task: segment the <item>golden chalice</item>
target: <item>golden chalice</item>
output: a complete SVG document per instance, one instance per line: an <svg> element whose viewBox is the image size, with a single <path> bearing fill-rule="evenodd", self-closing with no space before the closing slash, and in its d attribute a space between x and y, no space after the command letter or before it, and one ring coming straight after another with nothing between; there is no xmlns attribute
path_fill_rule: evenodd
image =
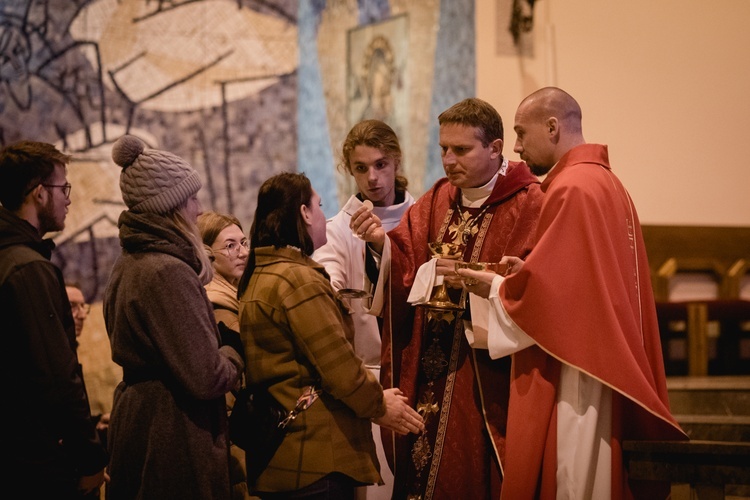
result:
<svg viewBox="0 0 750 500"><path fill-rule="evenodd" d="M453 302L448 294L447 287L443 276L439 276L439 282L432 294L430 300L422 305L429 308L447 310L463 310L463 307ZM429 248L433 259L441 258L452 259L457 259L461 258L463 250L462 246L453 243L431 242Z"/></svg>

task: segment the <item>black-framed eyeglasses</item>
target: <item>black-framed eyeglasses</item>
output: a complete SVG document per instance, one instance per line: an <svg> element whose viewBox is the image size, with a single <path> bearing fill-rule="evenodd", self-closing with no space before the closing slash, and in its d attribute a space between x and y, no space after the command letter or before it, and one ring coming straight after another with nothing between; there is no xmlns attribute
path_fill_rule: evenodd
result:
<svg viewBox="0 0 750 500"><path fill-rule="evenodd" d="M73 313L74 314L75 314L80 310L84 311L86 314L90 313L91 307L91 305L87 303L74 302L70 302L70 306Z"/></svg>
<svg viewBox="0 0 750 500"><path fill-rule="evenodd" d="M41 185L47 188L61 188L66 199L68 199L70 195L72 188L72 184L68 183L61 185L57 185L47 184L41 183Z"/></svg>
<svg viewBox="0 0 750 500"><path fill-rule="evenodd" d="M218 251L226 251L227 257L236 257L239 255L242 248L243 248L249 252L250 246L248 239L244 239L239 242L231 241L226 244L224 248L218 249Z"/></svg>

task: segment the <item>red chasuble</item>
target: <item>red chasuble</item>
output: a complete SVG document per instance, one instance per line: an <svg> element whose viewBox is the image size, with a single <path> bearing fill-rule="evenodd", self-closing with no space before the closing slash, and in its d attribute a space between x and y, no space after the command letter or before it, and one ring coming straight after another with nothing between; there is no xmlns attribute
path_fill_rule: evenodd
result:
<svg viewBox="0 0 750 500"><path fill-rule="evenodd" d="M670 413L656 313L646 252L636 211L626 190L610 169L607 146L587 144L571 149L543 181L544 200L537 230L536 242L521 271L505 279L499 291L500 300L512 319L537 344L513 355L512 381L508 419L503 499L555 498L556 440L556 392L561 362L572 366L612 388L612 498L665 498L669 493L669 484L638 484L628 480L622 461L621 442L627 439L683 440L687 438Z"/></svg>
<svg viewBox="0 0 750 500"><path fill-rule="evenodd" d="M419 267L432 257L427 244L434 241L453 242L466 236L463 261L498 262L503 255L526 255L541 206L539 182L524 163L511 162L506 176L499 178L490 196L480 208L460 208L460 191L442 178L407 211L400 224L389 233L392 254L389 296L385 305L381 378L384 387L398 386L425 418L427 430L421 435L395 436L383 428L383 440L395 478L394 499L420 495L424 499L486 498L497 497L501 484L501 461L504 457L510 369L509 359L491 361L486 350L471 350L466 339L460 313L432 311L407 304L407 297Z"/></svg>

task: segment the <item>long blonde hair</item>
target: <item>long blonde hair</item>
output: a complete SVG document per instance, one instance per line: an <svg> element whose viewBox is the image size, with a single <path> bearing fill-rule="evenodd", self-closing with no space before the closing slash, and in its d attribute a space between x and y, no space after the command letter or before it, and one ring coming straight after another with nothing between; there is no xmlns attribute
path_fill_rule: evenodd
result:
<svg viewBox="0 0 750 500"><path fill-rule="evenodd" d="M198 275L200 281L202 285L208 284L213 278L213 267L211 263L209 255L202 240L197 224L189 221L185 216L184 211L187 205L187 201L166 215L170 218L190 242L201 264L201 270Z"/></svg>

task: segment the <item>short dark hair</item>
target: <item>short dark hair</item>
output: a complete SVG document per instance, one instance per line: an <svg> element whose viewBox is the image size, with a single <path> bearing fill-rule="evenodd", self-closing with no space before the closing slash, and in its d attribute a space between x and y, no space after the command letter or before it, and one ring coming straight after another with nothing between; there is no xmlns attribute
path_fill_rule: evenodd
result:
<svg viewBox="0 0 750 500"><path fill-rule="evenodd" d="M248 284L255 267L255 248L269 246L277 248L292 246L300 249L303 255L311 256L314 250L314 245L300 210L301 205L310 206L313 190L311 183L304 173L293 173L285 172L273 176L265 181L259 189L257 205L250 233L250 251L246 267L238 285L238 296L241 296Z"/></svg>
<svg viewBox="0 0 750 500"><path fill-rule="evenodd" d="M0 151L0 203L9 210L14 211L18 209L29 192L52 175L57 164L67 165L71 159L71 155L65 154L60 151L53 145L48 143L32 141L21 141L7 146Z"/></svg>
<svg viewBox="0 0 750 500"><path fill-rule="evenodd" d="M467 98L455 104L441 113L438 117L439 125L450 124L457 124L474 127L480 130L480 139L485 148L493 141L497 139L504 140L504 130L501 116L493 106L485 101L477 98Z"/></svg>

